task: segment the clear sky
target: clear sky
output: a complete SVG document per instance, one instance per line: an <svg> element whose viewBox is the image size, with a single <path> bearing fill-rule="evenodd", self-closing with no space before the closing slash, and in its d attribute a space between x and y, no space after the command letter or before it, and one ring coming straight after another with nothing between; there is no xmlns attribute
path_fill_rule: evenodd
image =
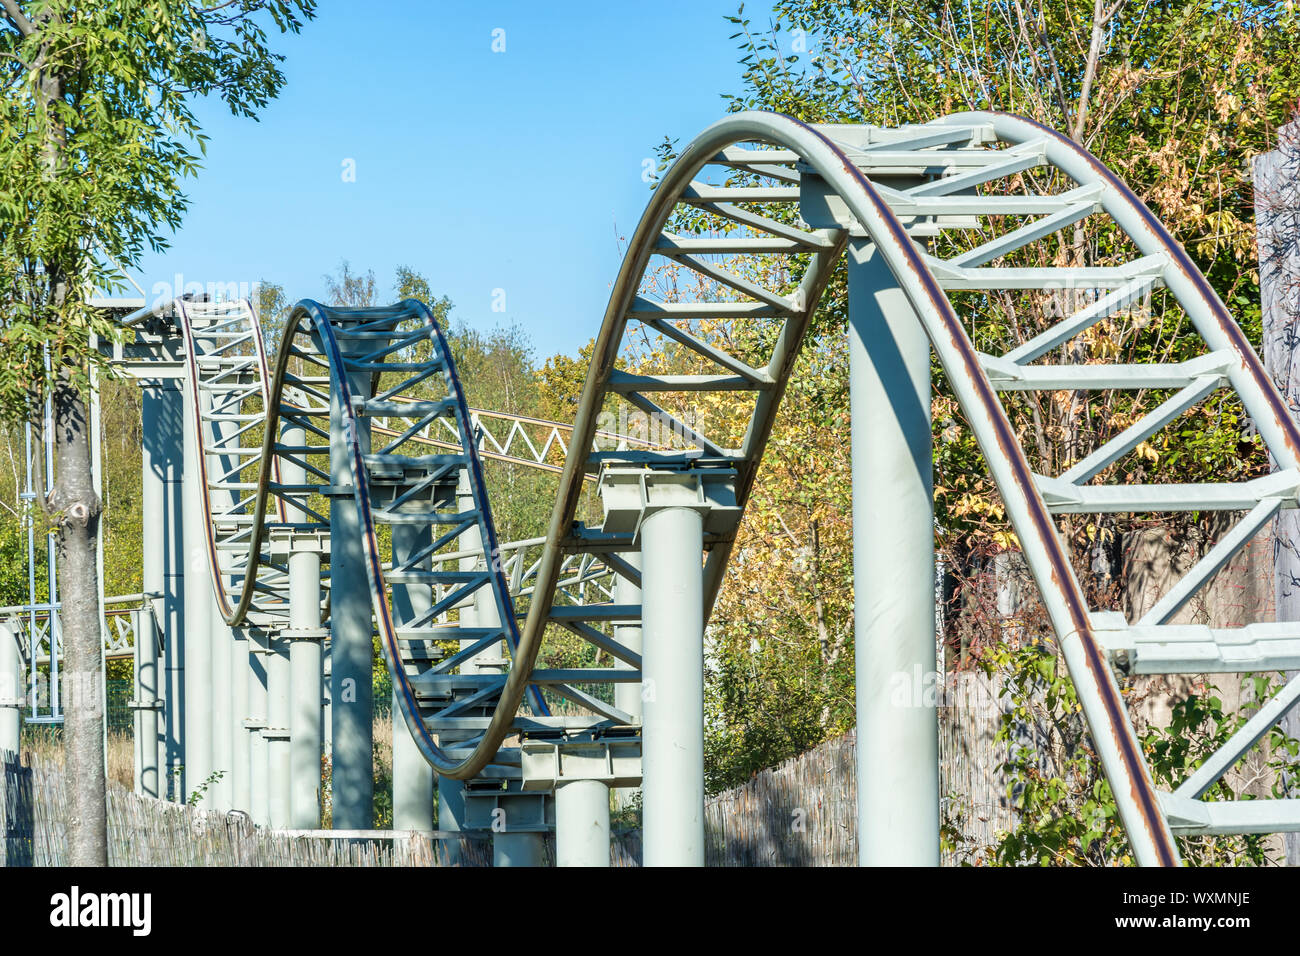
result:
<svg viewBox="0 0 1300 956"><path fill-rule="evenodd" d="M324 277L346 259L355 271L374 270L384 296L391 296L393 269L403 263L425 274L436 292L451 297L457 318L484 329L516 322L529 333L540 357L574 351L596 333L620 259L619 237L630 235L650 194L642 166L665 136L686 142L725 111L721 93L738 90L741 71L731 23L740 0L678 0L539 3L520 0L321 0L318 16L298 37L279 38L288 85L257 122L231 117L219 103L201 103L200 116L211 139L203 171L186 183L191 208L167 252L148 256L136 277L152 301L157 283L202 283L279 282L290 299L324 296ZM492 50L497 29L504 31L504 53Z"/></svg>

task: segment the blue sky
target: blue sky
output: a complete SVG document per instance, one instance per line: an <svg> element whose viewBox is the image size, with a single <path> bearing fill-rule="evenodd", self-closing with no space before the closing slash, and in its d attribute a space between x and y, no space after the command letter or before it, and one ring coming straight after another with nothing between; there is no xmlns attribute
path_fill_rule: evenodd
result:
<svg viewBox="0 0 1300 956"><path fill-rule="evenodd" d="M540 357L575 350L596 333L620 259L618 237L630 235L650 194L641 169L665 135L686 142L725 111L721 93L739 89L739 53L724 16L735 13L739 0L672 0L660 3L373 0L363 4L321 0L318 17L297 37L277 39L289 83L257 122L232 118L219 103L202 103L199 114L211 139L204 168L186 187L192 207L166 253L147 256L135 278L153 299L155 283L189 283L278 281L291 299L324 296L324 275L346 258L355 270L373 269L385 296L391 295L393 268L403 263L425 274L436 291L453 299L456 317L482 328L516 322L529 333ZM505 52L492 52L495 29L504 30ZM504 312L493 312L493 305L495 290L504 290ZM355 182L344 182L346 160L355 161Z"/></svg>

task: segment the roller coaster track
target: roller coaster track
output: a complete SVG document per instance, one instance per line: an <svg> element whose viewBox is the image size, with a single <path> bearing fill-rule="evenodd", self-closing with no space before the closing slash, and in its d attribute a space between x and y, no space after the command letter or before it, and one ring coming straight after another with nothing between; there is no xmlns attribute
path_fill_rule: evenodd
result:
<svg viewBox="0 0 1300 956"><path fill-rule="evenodd" d="M779 405L817 306L851 236L872 242L922 327L979 445L1041 596L1139 864L1176 865L1174 834L1297 829L1295 801L1204 802L1198 799L1300 696L1294 682L1172 795L1157 792L1128 718L1115 673L1229 672L1300 667L1300 640L1286 624L1223 631L1172 622L1198 589L1280 509L1296 507L1300 483L1300 434L1247 340L1188 255L1122 181L1075 143L1030 121L1002 114L966 112L912 127L810 126L782 114L735 113L705 130L666 171L632 238L603 320L559 476L559 488L546 536L518 548L508 572L494 531L473 423L441 332L426 307L411 300L383 310L330 309L309 301L296 306L273 365L267 362L251 308L182 308L208 468L209 551L221 609L228 623L273 626L287 617L286 568L269 543L277 534L323 532L328 520L311 502L331 481L312 458L329 453L331 397L350 468L374 610L404 718L425 759L442 775L468 780L496 762L508 736L538 729L596 731L636 723L587 687L638 679L640 659L601 628L640 617L640 609L610 603L610 590L576 593L573 589L615 573L639 584L633 535L589 528L575 520L585 481L609 467L732 473L741 509L751 497ZM1090 607L1053 523L1056 514L1152 514L1182 511L1245 511L1247 516L1136 623ZM1141 444L1219 389L1235 393L1278 466L1270 476L1218 483L1091 483ZM1102 389L1173 393L1055 476L1035 474L999 394ZM1205 345L1203 355L1182 363L1073 362L1066 343L1124 315L1162 287ZM1049 297L1058 311L1001 356L980 352L964 322L1013 294ZM685 441L658 447L599 449L598 418L611 403L625 404L666 424ZM545 635L555 625L577 635L627 667L550 670L538 665ZM1051 242L1087 221L1108 231L1107 265L1082 265ZM733 547L734 530L704 538L705 616L712 612ZM418 553L393 563L381 553L380 527L413 523L433 529ZM490 595L501 625L463 629L450 615L481 589ZM739 355L705 333L709 322L767 330ZM507 649L503 673L455 674L457 667L498 644ZM429 588L428 609L413 617L396 613L390 587ZM651 338L664 346L632 372L616 363ZM559 698L589 713L579 718L551 713ZM289 462L309 478L286 485L278 470ZM681 411L688 401L715 413L692 422ZM421 441L437 443L439 454L405 453ZM240 443L261 427L260 447ZM1025 250L1049 251L1025 266ZM382 433L367 424L389 418Z"/></svg>

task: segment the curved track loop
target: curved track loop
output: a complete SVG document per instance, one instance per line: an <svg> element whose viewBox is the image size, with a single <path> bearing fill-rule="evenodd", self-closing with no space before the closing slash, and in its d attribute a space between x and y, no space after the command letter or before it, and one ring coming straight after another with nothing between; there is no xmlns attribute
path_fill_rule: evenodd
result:
<svg viewBox="0 0 1300 956"><path fill-rule="evenodd" d="M495 644L518 645L518 630L506 570L518 566L517 583L524 593L526 542L504 559L493 526L469 411L444 339L430 311L415 299L382 309L330 309L306 300L290 313L273 371L266 368L256 318L247 303L211 307L181 300L176 305L186 339L192 411L205 452L199 457L214 588L221 612L230 626L285 627L289 619L287 535L328 533L329 520L311 496L329 493L329 474L313 457L330 455L331 394L342 440L354 499L359 510L364 559L375 617L407 727L429 763L444 772L455 767L425 724L437 708L423 700L416 670L439 654L438 641L469 642L473 653L457 652L433 668L434 675ZM378 529L382 524L434 527L438 536L397 566L383 558ZM451 454L407 455L417 431L442 415L454 418L457 435L471 437ZM437 621L447 610L473 600L480 589L489 595L499 624L471 629ZM428 591L428 610L403 622L395 619L392 582ZM368 417L403 417L405 427L377 453L370 449ZM439 552L461 540L470 544L454 557L477 556L484 567L466 571ZM279 478L288 462L309 480L287 485ZM603 569L580 568L576 587L609 573ZM532 711L545 717L549 710L539 691L532 692ZM258 425L263 429L259 446L245 443ZM401 402L418 385L424 397ZM255 471L256 481L243 481L245 471Z"/></svg>
<svg viewBox="0 0 1300 956"><path fill-rule="evenodd" d="M1053 511L1155 511L1161 495L1081 485L1170 418L1155 414L1110 442L1082 470L1055 480L1033 474L996 393L1002 387L1036 388L1024 365L1160 285L1167 285L1211 350L1204 368L1177 370L1195 378L1196 395L1183 397L1173 410L1184 410L1210 386L1225 381L1238 393L1283 470L1294 476L1300 437L1245 338L1185 253L1125 186L1093 157L1058 135L1016 117L972 113L894 130L859 127L811 127L789 117L751 112L727 117L700 135L665 174L635 233L601 327L573 433L572 449L588 447L605 400L614 395L646 411L663 411L647 393L740 390L753 394L753 406L737 448L686 430L698 447L695 463L735 468L738 500L747 501L782 391L820 293L852 227L874 243L922 324L992 471L1081 696L1095 702L1086 713L1094 741L1140 863L1173 865L1179 858L1087 605L1052 522ZM1000 360L977 352L945 289L1049 288L1054 285L1100 291L1086 308ZM612 459L571 453L566 462L532 606L489 740L521 698L540 646L550 585L567 550L575 547L573 522L584 473ZM981 266L1092 215L1107 215L1138 246L1139 258L1114 268L1006 270ZM710 361L721 375L629 376L614 368L634 324L679 343L692 358ZM775 319L781 323L765 365L719 353L680 323L715 317ZM947 262L928 253L918 238L943 232L946 216L1043 215ZM765 216L758 210L799 202L798 184L815 175L844 207L843 229L802 229L794 218ZM653 283L648 267L654 254L713 281L712 301L658 302L638 294ZM1078 188L1056 195L1011 199L975 188L1042 166L1073 179ZM690 207L748 230L746 237L687 238L663 232L675 209ZM762 286L744 263L778 251L803 264L802 278L777 289ZM706 610L716 598L731 548L730 540L714 540L705 566ZM1218 495L1219 508L1250 507L1270 486ZM716 186L695 178L709 165L751 174ZM1078 387L1138 387L1150 370L1130 366L1111 384ZM1044 494L1061 495L1063 479L1071 486L1064 505L1049 507ZM712 253L732 258L729 266L708 258ZM1214 499L1217 486L1194 487Z"/></svg>
<svg viewBox="0 0 1300 956"><path fill-rule="evenodd" d="M482 772L512 733L580 726L545 716L539 685L592 713L587 730L633 721L599 697L571 685L628 680L628 671L546 672L537 666L547 628L561 626L636 669L641 662L598 628L638 617L641 609L608 604L609 595L565 593L566 583L584 587L593 568L640 582L634 566L616 555L638 550L633 536L592 530L575 521L585 481L606 466L733 471L740 507L749 499L791 368L850 233L874 245L921 323L987 462L1046 607L1139 863L1171 866L1179 860L1170 830L1133 734L1098 626L1056 533L1053 514L1250 509L1257 526L1280 506L1294 507L1300 485L1300 435L1241 331L1188 257L1124 184L1077 145L1025 119L974 112L911 127L811 126L780 114L733 114L704 131L665 173L634 234L599 330L545 539L528 572L530 599L524 624L516 631L509 584L497 559L488 578L512 655L510 666L440 711L420 703L417 682L404 676L401 633L389 610L373 520L367 522L366 543L375 608L411 731L438 772L464 780ZM328 415L330 376L354 413L395 415L394 388L373 399L354 397L348 374L358 371L334 326L378 334L415 319L423 332L398 339L402 347L429 340L443 357L446 346L424 307L409 302L390 310L351 314L305 302L295 310L267 390L269 420L261 460L325 450L276 446L277 416L320 438L329 433L314 422ZM1225 383L1238 395L1283 472L1263 480L1206 485L1089 485L1090 480ZM1176 388L1183 390L1057 477L1034 474L998 396L1001 390ZM1210 351L1179 365L1064 365L1030 364L1161 286L1167 287ZM232 499L252 519L214 536L213 554L246 545L249 559L220 565L228 621L276 612L285 569L265 555L269 503L302 493L263 473L251 498ZM949 295L950 291L1080 290L1083 307L1000 357L977 351ZM1138 250L1130 261L1107 267L1014 267L1007 256L1093 216L1105 216ZM429 567L456 567L476 554L498 557L474 441L465 441L445 467L466 469L473 489L473 525L483 540L432 556ZM613 404L628 406L669 427L679 440L653 448L599 450L600 415ZM1163 626L1233 550L1220 546L1139 624ZM1017 216L1025 223L946 259L932 253L944 235ZM716 600L733 543L731 532L705 535L706 617ZM743 354L728 352L699 332L707 322L745 322L769 329ZM411 416L449 414L464 437L472 428L454 372L446 360L447 402L441 412L418 402ZM349 452L360 508L382 521L364 488L376 465L352 431ZM658 360L669 368L622 372L615 361L652 337L668 345ZM682 407L705 398L726 412L722 423L688 423ZM809 228L800 216L801 189L819 191L824 228ZM465 654L455 654L432 679L446 690ZM428 728L460 732L454 750L435 745ZM1072 179L1065 192L1035 194L1034 183ZM317 378L290 374L291 357L315 368ZM521 590L526 559L520 548L511 577ZM686 213L691 235L664 231ZM298 498L292 508L319 524L322 519ZM300 406L284 405L286 387L306 396ZM422 469L441 467L436 456L423 456ZM424 374L398 362L390 371ZM534 717L521 723L525 700Z"/></svg>

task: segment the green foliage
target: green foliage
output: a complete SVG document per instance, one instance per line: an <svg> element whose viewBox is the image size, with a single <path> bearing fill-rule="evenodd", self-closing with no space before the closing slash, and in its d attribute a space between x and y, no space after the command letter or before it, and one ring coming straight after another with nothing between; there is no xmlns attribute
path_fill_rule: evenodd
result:
<svg viewBox="0 0 1300 956"><path fill-rule="evenodd" d="M980 665L990 674L1001 675L1003 711L995 742L1008 748L1009 756L1003 767L1008 779L1010 799L1021 820L994 845L992 861L1002 865L1134 865L1111 791L1092 748L1074 687L1055 652L1041 641L1013 650L1002 644L984 654ZM1171 792L1250 718L1249 712L1226 713L1221 699L1208 690L1191 693L1175 703L1168 727L1147 727L1139 736L1157 789ZM1179 837L1180 850L1189 865L1264 865L1278 862L1267 857L1265 837L1260 835ZM1282 772L1300 749L1300 745L1277 728L1256 748L1264 767L1274 775L1273 796L1285 797ZM1204 795L1207 800L1250 799L1230 774ZM1265 700L1280 688L1273 675L1248 675L1243 679L1257 700ZM961 853L960 823L949 829L950 847Z"/></svg>
<svg viewBox="0 0 1300 956"><path fill-rule="evenodd" d="M62 375L83 391L89 383L89 366L99 358L89 345L91 332L110 339L113 328L85 302L92 290L117 288L124 270L137 265L144 251L166 246L164 233L178 226L187 207L181 180L196 173L206 141L191 108L195 96L216 96L236 115L253 116L283 87L280 57L269 49L265 22L281 32L296 32L314 13L314 0L237 0L232 4L193 0L129 0L89 4L63 0L13 0L0 21L0 274L0 347L7 359L0 368L0 416L16 422L39 402L53 375ZM51 372L46 370L42 349L53 350Z"/></svg>
<svg viewBox="0 0 1300 956"><path fill-rule="evenodd" d="M28 581L26 537L19 522L15 520L0 520L0 607L26 603L28 596ZM44 583L43 568L37 570L37 582ZM43 549L38 557L43 562L44 554Z"/></svg>
<svg viewBox="0 0 1300 956"><path fill-rule="evenodd" d="M200 803L211 787L224 777L226 772L218 770L211 773L196 789L192 791L186 801L189 806L196 806Z"/></svg>

